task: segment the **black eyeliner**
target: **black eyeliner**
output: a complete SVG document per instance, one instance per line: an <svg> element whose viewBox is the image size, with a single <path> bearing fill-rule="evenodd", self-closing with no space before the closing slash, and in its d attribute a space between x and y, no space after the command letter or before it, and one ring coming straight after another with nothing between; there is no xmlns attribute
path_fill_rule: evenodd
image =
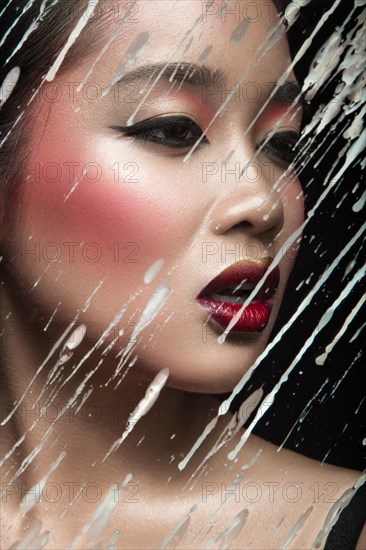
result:
<svg viewBox="0 0 366 550"><path fill-rule="evenodd" d="M111 126L111 128L120 132L126 137L135 137L135 141L155 144L173 148L186 148L191 146L201 137L203 132L196 122L186 116L178 115L166 116L148 119L130 126ZM184 129L191 132L195 135L189 139L177 138L154 137L153 133L158 130L167 130L180 126ZM205 138L207 143L207 138Z"/></svg>
<svg viewBox="0 0 366 550"><path fill-rule="evenodd" d="M299 136L297 132L293 131L285 131L274 133L271 137L267 137L259 146L263 152L272 155L285 162L289 164L293 162L296 156L296 146L299 140Z"/></svg>

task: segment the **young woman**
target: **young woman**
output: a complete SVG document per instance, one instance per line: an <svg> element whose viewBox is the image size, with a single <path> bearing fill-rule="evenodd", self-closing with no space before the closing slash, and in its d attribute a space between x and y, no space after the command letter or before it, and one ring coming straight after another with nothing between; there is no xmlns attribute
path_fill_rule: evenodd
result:
<svg viewBox="0 0 366 550"><path fill-rule="evenodd" d="M240 427L258 405L256 415L263 415L273 398L258 390L252 393L235 417L214 395L239 390L261 358L277 315L300 242L304 219L303 191L294 167L302 116L301 93L292 68L287 41L276 7L269 3L241 1L230 4L183 0L131 3L93 2L27 4L15 17L26 17L28 9L34 18L8 57L2 140L3 162L7 165L2 189L3 305L4 339L3 347L2 534L4 548L298 548L323 547L340 508L347 505L360 481L358 472L322 464L266 442Z"/></svg>

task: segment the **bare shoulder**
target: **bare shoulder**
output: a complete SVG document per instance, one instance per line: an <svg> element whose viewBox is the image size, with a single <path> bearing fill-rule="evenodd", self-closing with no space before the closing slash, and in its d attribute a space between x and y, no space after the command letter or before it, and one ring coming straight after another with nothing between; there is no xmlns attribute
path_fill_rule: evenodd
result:
<svg viewBox="0 0 366 550"><path fill-rule="evenodd" d="M231 548L261 548L274 549L282 547L299 549L312 547L323 548L330 530L340 508L346 506L355 492L355 487L361 476L360 472L321 463L294 452L284 449L279 452L277 447L253 435L248 441L237 456L235 466L222 472L222 482L216 483L202 482L202 498L207 501L216 494L216 507L221 503L222 508L220 528L216 537L230 537Z"/></svg>
<svg viewBox="0 0 366 550"><path fill-rule="evenodd" d="M366 548L366 523L365 523L361 533L357 544L355 550L365 550Z"/></svg>

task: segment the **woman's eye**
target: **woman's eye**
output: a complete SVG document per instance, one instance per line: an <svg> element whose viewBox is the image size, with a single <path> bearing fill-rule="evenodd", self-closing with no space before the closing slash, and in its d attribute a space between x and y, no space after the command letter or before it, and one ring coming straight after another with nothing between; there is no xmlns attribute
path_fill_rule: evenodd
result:
<svg viewBox="0 0 366 550"><path fill-rule="evenodd" d="M121 132L127 137L133 137L136 141L152 143L173 148L185 148L193 146L199 138L201 138L203 133L200 127L191 118L180 116L166 116L155 119L151 119L140 122L132 126L114 126L113 128ZM200 142L208 143L208 139L204 136Z"/></svg>
<svg viewBox="0 0 366 550"><path fill-rule="evenodd" d="M289 165L294 162L297 152L296 148L299 138L298 132L293 131L286 131L273 134L270 138L267 137L259 146L261 151L279 160L285 165Z"/></svg>

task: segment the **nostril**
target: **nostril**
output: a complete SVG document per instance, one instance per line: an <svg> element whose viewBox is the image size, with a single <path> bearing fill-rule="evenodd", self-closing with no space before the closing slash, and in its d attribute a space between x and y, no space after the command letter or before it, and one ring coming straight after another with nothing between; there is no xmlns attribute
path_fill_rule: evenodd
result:
<svg viewBox="0 0 366 550"><path fill-rule="evenodd" d="M242 221L233 226L232 229L234 230L238 229L239 230L246 230L251 229L255 226L250 222L245 220L243 221Z"/></svg>
<svg viewBox="0 0 366 550"><path fill-rule="evenodd" d="M212 213L212 223L211 227L216 234L224 234L228 232L245 233L252 236L266 233L268 237L279 231L283 225L284 219L283 200L278 200L277 196L269 202L264 200L268 193L265 195L255 190L246 189L243 191L236 189L235 193L226 196L221 200L216 202L215 207Z"/></svg>

